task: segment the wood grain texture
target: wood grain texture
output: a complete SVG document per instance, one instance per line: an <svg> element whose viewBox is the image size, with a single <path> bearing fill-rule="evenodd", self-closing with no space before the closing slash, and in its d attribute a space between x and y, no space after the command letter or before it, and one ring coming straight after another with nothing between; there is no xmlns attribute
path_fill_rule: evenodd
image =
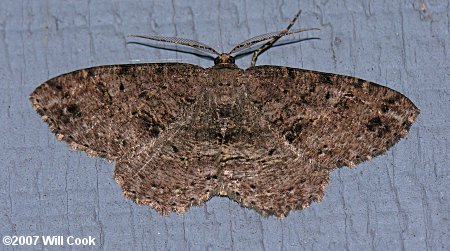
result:
<svg viewBox="0 0 450 251"><path fill-rule="evenodd" d="M382 1L311 2L277 1L195 1L153 2L115 1L111 2L85 1L69 2L57 1L5 1L0 9L0 129L1 164L0 209L0 234L5 235L38 235L55 234L80 236L93 235L98 241L93 250L126 249L226 249L325 250L329 249L348 250L446 250L449 245L450 195L448 191L449 168L448 148L449 144L448 57L449 40L448 19L449 7L446 1L425 1L423 9L419 1L402 2ZM200 207L193 207L181 216L174 214L164 217L152 210L123 199L121 189L113 180L114 165L75 151L57 141L30 105L28 95L41 83L64 72L101 65L133 62L138 59L142 62L181 62L210 67L212 63L189 55L126 44L125 34L154 34L192 38L225 51L238 42L252 36L281 29L299 7L304 10L299 22L301 27L321 27L321 32L307 35L322 39L277 47L260 57L259 64L280 65L355 76L388 86L410 98L422 111L406 138L385 154L352 169L344 168L332 172L323 202L312 204L308 210L297 211L281 221L274 217L264 218L253 210L242 209L240 205L226 198L215 197ZM236 61L241 68L249 67L250 58Z"/></svg>

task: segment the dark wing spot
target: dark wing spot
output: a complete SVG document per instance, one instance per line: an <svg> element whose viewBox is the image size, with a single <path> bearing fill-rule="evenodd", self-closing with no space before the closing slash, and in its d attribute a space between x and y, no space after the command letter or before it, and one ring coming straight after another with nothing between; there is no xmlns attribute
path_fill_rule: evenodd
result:
<svg viewBox="0 0 450 251"><path fill-rule="evenodd" d="M148 95L147 91L141 91L143 92L139 93L138 97L141 98L149 100L147 99L149 99L149 95Z"/></svg>
<svg viewBox="0 0 450 251"><path fill-rule="evenodd" d="M152 127L150 131L150 135L153 137L155 137L159 136L160 132L159 128L155 127Z"/></svg>
<svg viewBox="0 0 450 251"><path fill-rule="evenodd" d="M296 134L300 133L301 129L302 131L302 126L300 124L296 124L293 129L293 130Z"/></svg>
<svg viewBox="0 0 450 251"><path fill-rule="evenodd" d="M120 68L119 75L126 75L128 73L129 69L129 67L125 66L123 66Z"/></svg>
<svg viewBox="0 0 450 251"><path fill-rule="evenodd" d="M374 132L376 128L382 124L382 122L380 118L381 117L376 117L369 120L369 121L367 125L367 129L372 132Z"/></svg>
<svg viewBox="0 0 450 251"><path fill-rule="evenodd" d="M79 107L75 104L71 104L67 107L67 111L72 114L78 113L79 111Z"/></svg>
<svg viewBox="0 0 450 251"><path fill-rule="evenodd" d="M365 80L359 79L358 78L357 83L354 84L354 87L357 88L361 88L363 86L364 82L367 82Z"/></svg>
<svg viewBox="0 0 450 251"><path fill-rule="evenodd" d="M288 131L285 135L285 139L290 143L292 143L295 139L295 138L294 134L289 131L289 133Z"/></svg>
<svg viewBox="0 0 450 251"><path fill-rule="evenodd" d="M87 73L88 77L94 77L95 75L95 70L91 68L92 69L87 69Z"/></svg>
<svg viewBox="0 0 450 251"><path fill-rule="evenodd" d="M52 80L49 80L45 83L47 83L49 87L53 88L59 91L62 90L62 86L54 79L50 79Z"/></svg>
<svg viewBox="0 0 450 251"><path fill-rule="evenodd" d="M124 87L123 83L120 83L119 90L123 92L125 88Z"/></svg>
<svg viewBox="0 0 450 251"><path fill-rule="evenodd" d="M293 79L297 78L296 77L296 73L295 70L297 69L294 69L288 68L288 78Z"/></svg>
<svg viewBox="0 0 450 251"><path fill-rule="evenodd" d="M322 73L319 75L319 79L320 83L332 85L330 84L333 84L331 78L331 74L326 73Z"/></svg>
<svg viewBox="0 0 450 251"><path fill-rule="evenodd" d="M273 154L276 150L276 148L272 148L274 149L269 150L268 155L270 156L274 155Z"/></svg>
<svg viewBox="0 0 450 251"><path fill-rule="evenodd" d="M161 67L157 67L159 68L155 68L155 74L158 75L163 74L163 68Z"/></svg>
<svg viewBox="0 0 450 251"><path fill-rule="evenodd" d="M213 179L214 180L218 178L217 175L207 175L206 178L206 180L210 180Z"/></svg>
<svg viewBox="0 0 450 251"><path fill-rule="evenodd" d="M388 99L387 102L389 104L393 104L398 103L396 102L400 99L397 97L392 97Z"/></svg>
<svg viewBox="0 0 450 251"><path fill-rule="evenodd" d="M185 100L186 102L191 104L195 102L195 98L193 97L186 97Z"/></svg>

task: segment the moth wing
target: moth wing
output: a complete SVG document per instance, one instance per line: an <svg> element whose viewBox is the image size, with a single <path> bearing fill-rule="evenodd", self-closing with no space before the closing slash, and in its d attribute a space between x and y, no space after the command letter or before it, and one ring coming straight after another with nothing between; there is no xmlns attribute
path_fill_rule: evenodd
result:
<svg viewBox="0 0 450 251"><path fill-rule="evenodd" d="M225 132L225 140L222 145L220 160L220 178L221 184L219 194L228 196L246 207L254 208L263 215L275 215L279 217L286 216L290 210L306 208L312 200L320 200L323 196L329 177L328 170L319 168L317 164L307 159L285 141L283 137L273 128L261 112L256 109L252 103L245 99L237 102L241 109L235 113L229 123L235 125Z"/></svg>
<svg viewBox="0 0 450 251"><path fill-rule="evenodd" d="M152 142L162 134L196 99L200 92L204 69L194 65L175 63L146 64L103 66L79 70L56 77L42 84L34 90L30 97L33 106L47 123L60 140L68 142L73 148L85 151L91 155L104 157L110 160L118 159L125 153L145 142Z"/></svg>
<svg viewBox="0 0 450 251"><path fill-rule="evenodd" d="M140 204L148 205L163 214L168 214L172 211L183 214L191 205L198 205L208 200L218 192L219 178L217 174L219 157L221 153L221 148L217 138L216 129L218 125L215 118L216 112L211 105L207 89L205 92L189 110L160 137L152 143L143 143L137 151L130 152L116 162L115 179L121 186L125 195Z"/></svg>
<svg viewBox="0 0 450 251"><path fill-rule="evenodd" d="M400 93L389 88L364 80L353 77L292 68L272 66L260 66L246 71L247 78L252 80L246 83L249 93L254 93L248 97L253 104L259 108L271 125L283 136L287 143L293 146L306 157L319 162L325 168L332 170L345 165L351 167L361 162L372 158L385 152L402 137L406 136L410 127L415 120L419 113L419 109L406 97Z"/></svg>
<svg viewBox="0 0 450 251"><path fill-rule="evenodd" d="M226 163L222 170L224 192L245 206L253 207L264 214L287 215L290 210L307 207L311 201L320 200L323 196L325 187L328 182L328 171L344 166L352 166L385 152L401 138L405 136L420 112L409 99L394 90L357 78L333 74L274 66L260 66L246 70L239 80L246 88L248 102L254 106L256 111L249 113L248 117L259 113L263 121L259 121L256 117L252 121L266 133L259 137L260 156L250 158L257 161L244 163L244 159Z"/></svg>

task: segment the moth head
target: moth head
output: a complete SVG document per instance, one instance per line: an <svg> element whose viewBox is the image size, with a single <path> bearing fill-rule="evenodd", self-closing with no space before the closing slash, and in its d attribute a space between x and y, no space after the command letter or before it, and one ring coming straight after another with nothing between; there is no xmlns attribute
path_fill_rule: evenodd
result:
<svg viewBox="0 0 450 251"><path fill-rule="evenodd" d="M235 58L229 54L227 53L223 53L218 56L214 58L214 63L215 65L222 64L235 64Z"/></svg>

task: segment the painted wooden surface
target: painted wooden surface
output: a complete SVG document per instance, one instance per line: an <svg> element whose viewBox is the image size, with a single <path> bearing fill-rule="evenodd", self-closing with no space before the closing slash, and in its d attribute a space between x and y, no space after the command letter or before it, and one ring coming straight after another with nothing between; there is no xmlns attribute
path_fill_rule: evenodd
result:
<svg viewBox="0 0 450 251"><path fill-rule="evenodd" d="M96 238L96 245L88 248L110 250L131 249L252 250L258 249L275 250L445 250L450 248L450 180L449 141L450 95L450 5L449 1L369 1L273 1L153 1L25 1L4 0L0 9L0 229L0 235L57 235ZM226 51L245 39L264 33L283 29L299 7L304 11L296 27L319 27L322 31L304 33L293 38L320 37L320 40L312 40L275 47L260 57L259 63L296 67L355 76L382 84L399 91L411 99L422 111L406 139L402 140L387 153L352 169L346 168L333 172L324 200L303 211L294 212L282 220L273 217L263 218L253 210L245 209L229 199L216 197L200 207L191 208L186 214L164 217L145 206L138 206L122 196L120 188L113 179L114 164L72 150L64 143L58 141L31 107L27 97L34 88L49 78L74 70L98 65L141 62L186 62L208 67L213 63L188 54L128 44L127 34L154 34L183 37L198 40L222 51ZM250 56L236 62L244 69L250 65ZM48 249L39 241L37 246L28 249ZM11 246L0 245L0 249L12 250Z"/></svg>

